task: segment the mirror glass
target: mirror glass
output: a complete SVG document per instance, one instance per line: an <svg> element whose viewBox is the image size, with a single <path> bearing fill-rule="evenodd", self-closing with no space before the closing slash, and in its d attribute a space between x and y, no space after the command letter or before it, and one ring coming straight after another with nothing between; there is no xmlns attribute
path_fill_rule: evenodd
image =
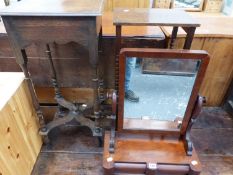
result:
<svg viewBox="0 0 233 175"><path fill-rule="evenodd" d="M143 130L162 129L165 125L170 127L179 129L181 125L190 97L192 91L199 67L201 61L182 59L167 59L145 58L126 58L125 69L125 85L124 114L123 129L141 129Z"/></svg>
<svg viewBox="0 0 233 175"><path fill-rule="evenodd" d="M174 0L173 3L173 8L180 8L190 10L188 9L192 10L196 10L194 9L198 10L202 10L203 2L203 0Z"/></svg>

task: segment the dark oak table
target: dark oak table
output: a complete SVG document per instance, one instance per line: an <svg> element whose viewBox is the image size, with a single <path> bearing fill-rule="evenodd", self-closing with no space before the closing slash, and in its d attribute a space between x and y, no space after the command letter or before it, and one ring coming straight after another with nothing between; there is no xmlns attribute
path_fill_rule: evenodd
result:
<svg viewBox="0 0 233 175"><path fill-rule="evenodd" d="M77 105L67 101L62 97L57 79L56 68L54 65L50 45L54 43L61 44L65 44L70 42L74 42L81 46L82 50L87 51L86 57L94 71L92 71L91 79L94 91L94 100L92 105L83 107L93 109L93 115L98 116L99 110L99 104L97 90L99 81L98 72L98 55L99 39L102 35L102 26L101 22L103 5L103 0L78 0L43 0L37 1L29 0L25 0L14 4L1 10L0 14L3 20L7 33L18 63L23 71L27 80L36 110L41 123L41 128L40 133L43 135L47 135L49 131L58 126L74 120L91 128L93 135L100 135L100 129L95 126L94 122L82 116L79 116ZM43 117L33 86L28 68L28 59L26 51L26 48L31 45L38 45L38 44L46 46L44 50L44 54L47 58L49 68L47 73L50 77L55 90L55 98L59 105L59 110L54 121L46 125L44 124ZM69 109L70 112L64 116L62 109L63 108Z"/></svg>

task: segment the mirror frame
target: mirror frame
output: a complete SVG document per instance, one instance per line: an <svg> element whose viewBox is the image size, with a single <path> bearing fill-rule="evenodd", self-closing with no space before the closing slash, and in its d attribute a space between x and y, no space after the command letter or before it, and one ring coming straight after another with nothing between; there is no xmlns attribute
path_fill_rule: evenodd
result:
<svg viewBox="0 0 233 175"><path fill-rule="evenodd" d="M180 9L190 12L199 12L203 11L204 4L204 0L201 0L200 7L198 8L176 8L175 5L175 0L172 0L171 3L171 8L176 9Z"/></svg>
<svg viewBox="0 0 233 175"><path fill-rule="evenodd" d="M119 83L118 106L117 130L117 131L122 132L120 131L138 133L163 133L179 135L185 135L189 122L191 119L192 114L198 95L210 58L207 52L202 50L186 50L164 49L140 48L124 48L120 50L119 63ZM171 124L175 122L164 121L163 125L163 129L148 130L128 129L123 129L124 119L124 99L125 93L124 89L125 79L125 62L127 57L149 58L156 59L156 58L163 59L172 59L195 60L199 60L201 61L199 69L197 73L188 103L185 112L182 124L180 129L176 128Z"/></svg>

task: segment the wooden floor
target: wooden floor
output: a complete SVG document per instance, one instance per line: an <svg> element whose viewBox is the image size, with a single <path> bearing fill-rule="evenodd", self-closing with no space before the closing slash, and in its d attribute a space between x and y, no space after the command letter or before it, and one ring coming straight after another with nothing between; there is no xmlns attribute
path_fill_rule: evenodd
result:
<svg viewBox="0 0 233 175"><path fill-rule="evenodd" d="M91 133L85 128L78 128L70 126L61 130L56 130L52 135L51 145L43 147L32 174L33 175L102 175L102 148L98 147L98 139L91 137ZM195 147L198 152L203 168L201 175L233 175L233 119L224 111L220 108L205 108L192 130L192 137Z"/></svg>

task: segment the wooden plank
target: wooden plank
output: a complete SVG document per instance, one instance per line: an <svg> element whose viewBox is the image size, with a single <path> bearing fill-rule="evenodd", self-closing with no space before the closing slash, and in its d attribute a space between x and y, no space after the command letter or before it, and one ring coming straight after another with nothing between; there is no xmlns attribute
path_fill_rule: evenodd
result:
<svg viewBox="0 0 233 175"><path fill-rule="evenodd" d="M8 175L9 174L11 174L11 173L8 166L10 164L8 164L2 160L0 158L0 174L3 174L1 175L6 174ZM6 169L6 167L7 167L7 168Z"/></svg>
<svg viewBox="0 0 233 175"><path fill-rule="evenodd" d="M207 97L207 99L208 105L213 106L218 106L222 104L224 97L233 78L233 45L233 38L231 39L216 38L212 38L210 39L206 39L202 48L202 49L207 51L210 55L211 59L204 79L204 83L202 85L201 90L201 94Z"/></svg>
<svg viewBox="0 0 233 175"><path fill-rule="evenodd" d="M49 145L44 145L41 152L38 160L32 173L32 175L37 175L44 174L42 175L57 174L65 174L70 175L74 174L97 175L102 175L102 148L98 146L99 144L97 137L93 137L89 129L85 127L81 127L75 126L69 126L54 130L50 135L51 141Z"/></svg>
<svg viewBox="0 0 233 175"><path fill-rule="evenodd" d="M0 75L2 84L0 84L1 94L7 94L7 98L0 98L1 101L5 100L7 101L2 103L3 105L0 109L0 140L2 140L0 147L0 159L3 166L0 166L0 171L3 175L5 173L10 175L19 174L30 175L35 163L41 148L42 142L41 136L39 135L38 130L39 126L35 110L34 109L31 96L25 80L21 73L11 73L3 79L2 77L7 73L1 73ZM7 87L7 89L3 87Z"/></svg>
<svg viewBox="0 0 233 175"><path fill-rule="evenodd" d="M30 146L36 156L40 150L42 142L41 137L38 132L39 126L40 128L39 123L37 117L36 112L34 108L33 103L31 96L26 80L24 80L24 81L16 93L16 94L12 99L15 101L9 102L9 103L11 107L16 108L16 106L19 111L20 112L15 112L15 120L19 123L23 121L21 129L21 132L27 133L24 136L25 139L29 140ZM21 121L20 118L19 113L23 113L22 117L21 115Z"/></svg>
<svg viewBox="0 0 233 175"><path fill-rule="evenodd" d="M201 155L199 156L202 163L203 169L201 175L232 175L233 169L233 156L223 156Z"/></svg>
<svg viewBox="0 0 233 175"><path fill-rule="evenodd" d="M41 153L34 170L33 169L32 175L49 175L53 174L60 175L58 174L67 175L101 175L103 174L102 167L102 155L100 154L85 154L65 153Z"/></svg>
<svg viewBox="0 0 233 175"><path fill-rule="evenodd" d="M233 126L232 124L232 128L218 128L198 129L194 129L191 131L192 139L193 142L196 149L199 154L205 154L224 155L233 155L233 144L232 139L233 141L233 134L232 136L233 130Z"/></svg>
<svg viewBox="0 0 233 175"><path fill-rule="evenodd" d="M223 110L218 108L219 107L204 107L200 115L199 117L198 115L197 121L194 123L193 128L194 129L199 129L203 128L207 129L212 128L231 128L233 127L233 123L232 119L227 112Z"/></svg>
<svg viewBox="0 0 233 175"><path fill-rule="evenodd" d="M211 174L211 172L215 172L215 173L219 171L223 168L225 173L229 173L230 166L226 162L224 156L233 156L233 134L232 136L233 130L233 121L231 117L225 111L220 108L214 107L207 107L209 108L204 108L193 127L191 131L192 140L196 149L198 153L201 157L200 156L201 161L204 165L204 174ZM205 156L214 156L213 161L210 159L205 159ZM216 166L215 164L216 168L212 169L211 168L216 160L217 159ZM224 162L217 164L221 159ZM204 161L202 158L204 155ZM225 170L225 166L228 167ZM212 171L216 169L216 171Z"/></svg>
<svg viewBox="0 0 233 175"><path fill-rule="evenodd" d="M8 169L12 175L16 173L16 172L22 174L30 174L30 172L33 167L29 164L32 160L33 162L34 155L31 154L30 151L28 153L26 149L27 149L27 145L23 142L21 142L25 139L23 137L20 133L20 128L18 128L16 123L15 122L13 117L11 117L13 114L10 107L8 106L1 111L1 132L0 139L5 141L1 144L1 155L0 153L1 158L8 166L4 167ZM21 160L17 166L18 158L22 159Z"/></svg>
<svg viewBox="0 0 233 175"><path fill-rule="evenodd" d="M50 135L51 141L49 145L43 145L41 152L64 152L85 153L89 153L98 154L102 153L103 148L99 146L98 138L97 137L93 137L91 132L89 128L85 127L80 127L76 124L72 125L72 124L65 127L61 127L53 130Z"/></svg>

